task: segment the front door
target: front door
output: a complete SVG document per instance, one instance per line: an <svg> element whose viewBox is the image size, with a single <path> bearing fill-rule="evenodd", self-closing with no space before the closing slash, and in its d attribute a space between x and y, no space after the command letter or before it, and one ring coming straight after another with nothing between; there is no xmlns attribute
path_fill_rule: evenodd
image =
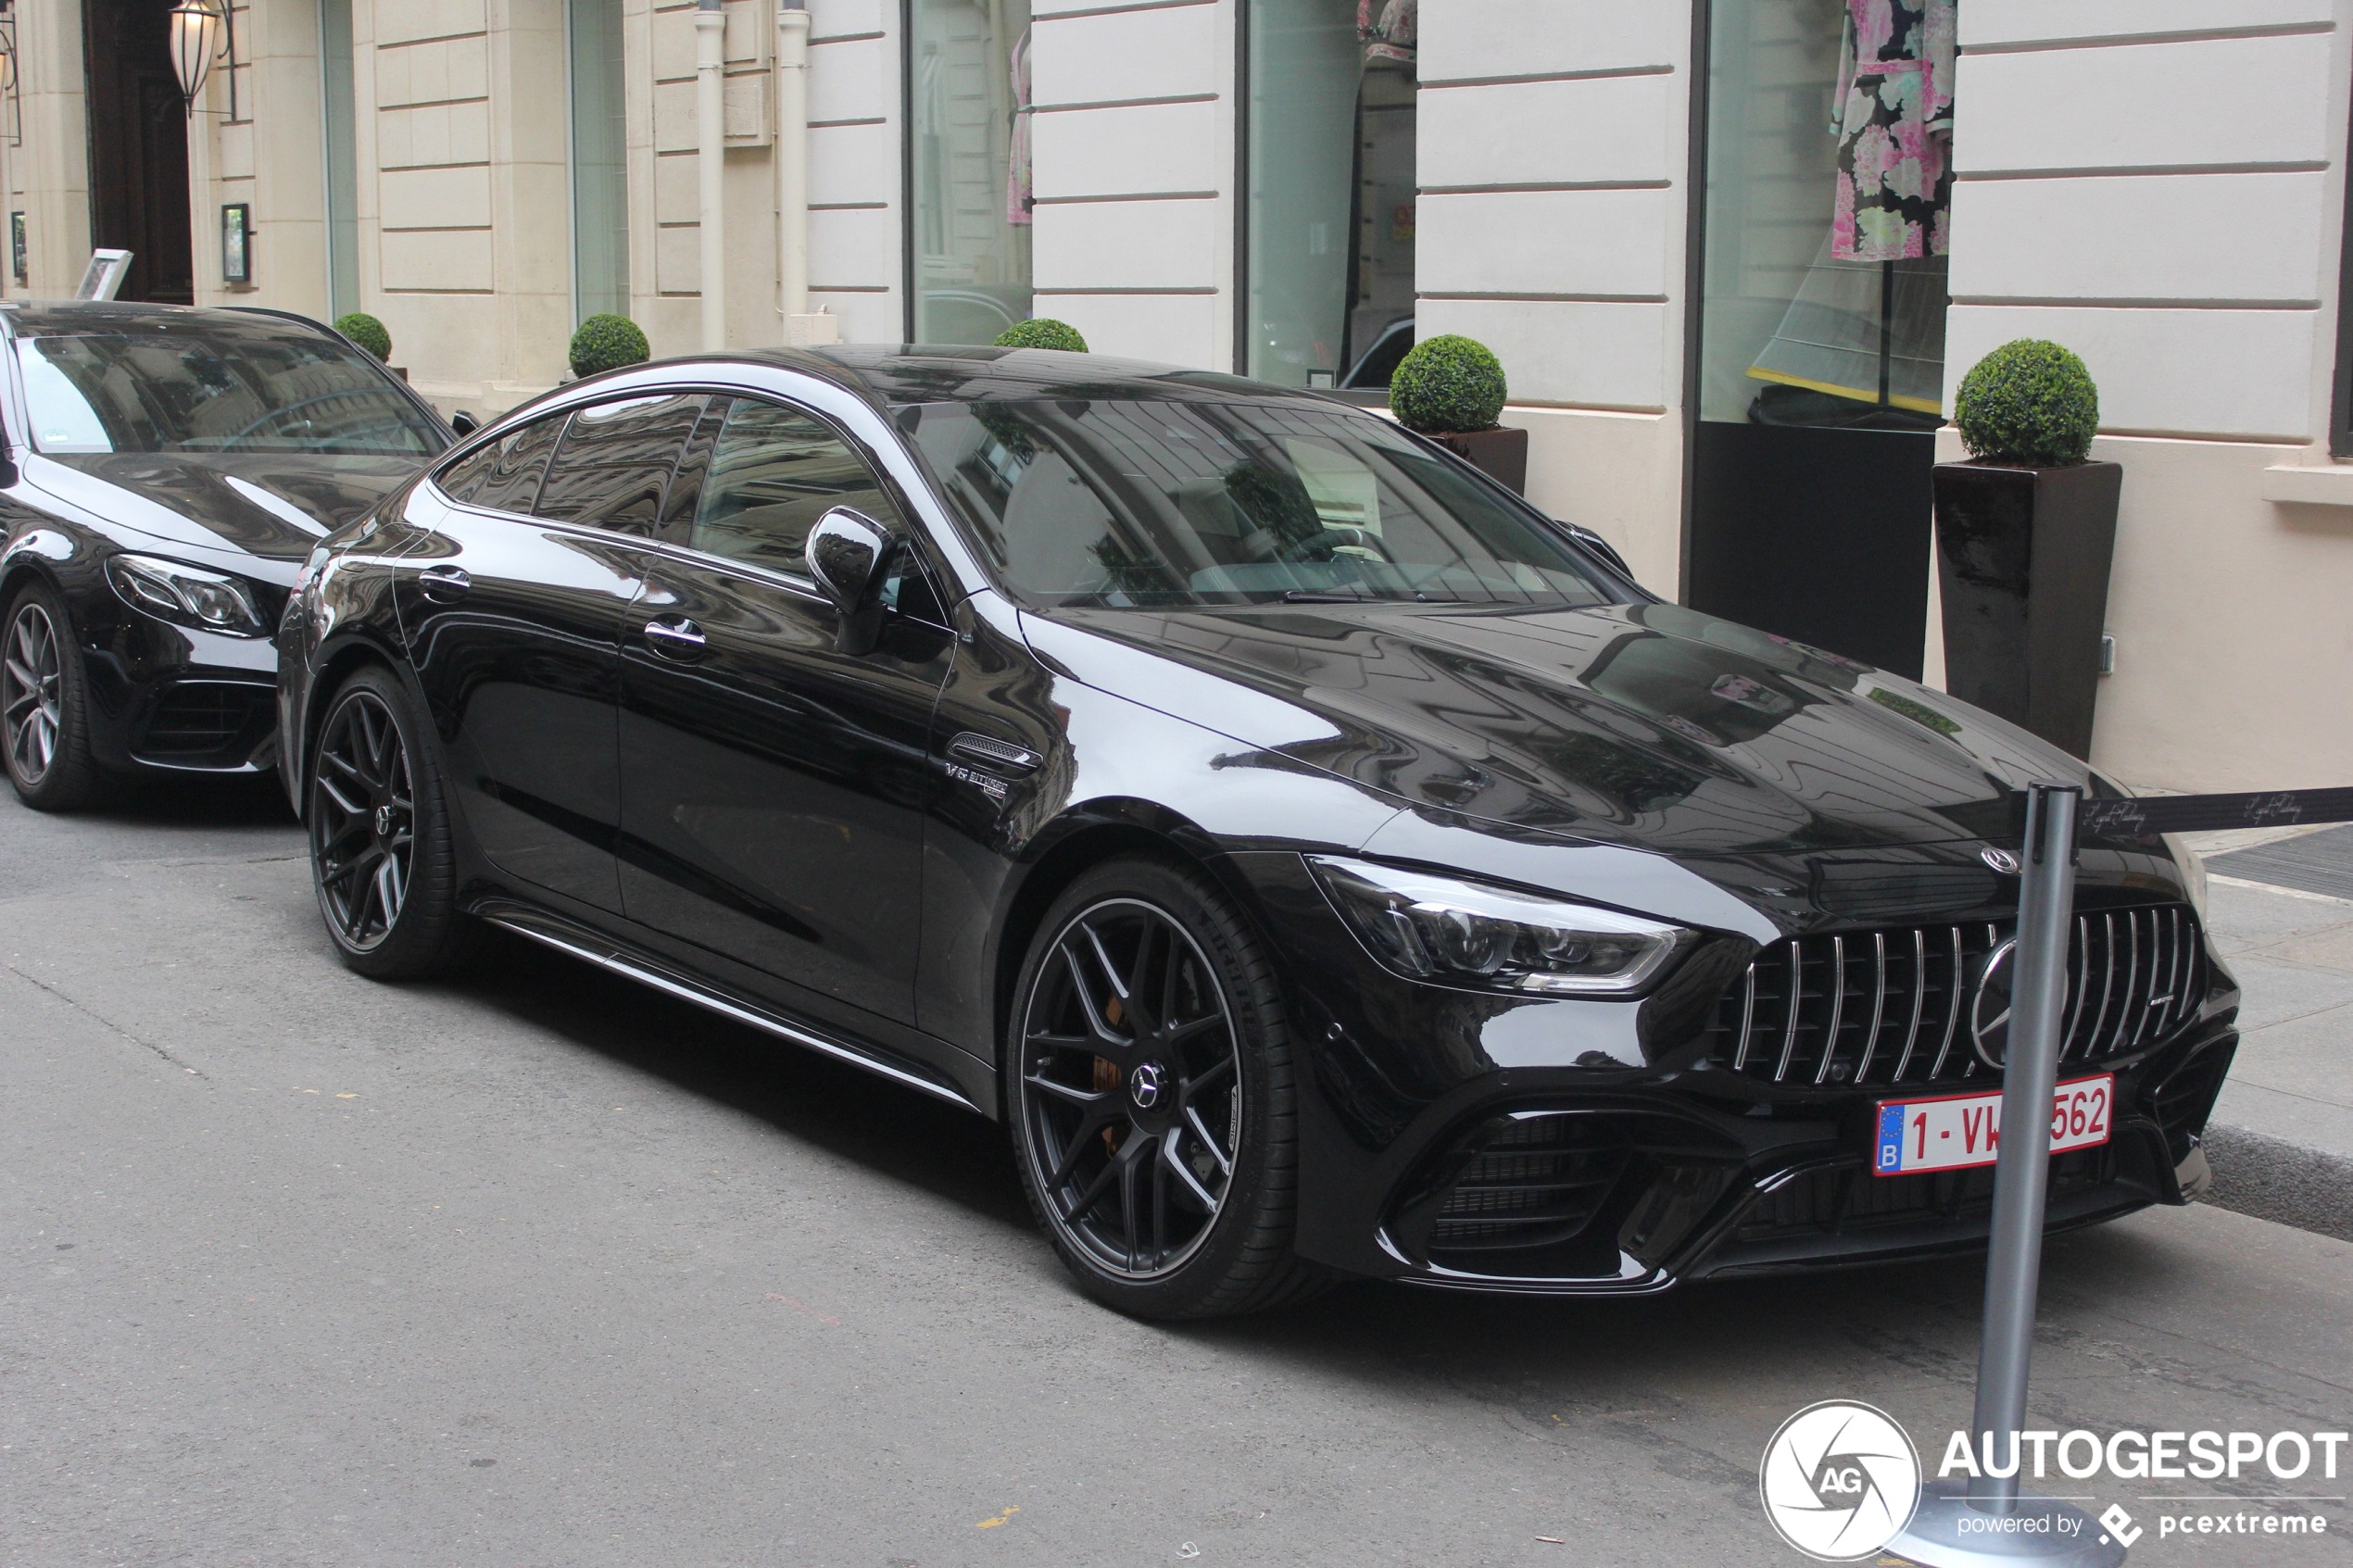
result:
<svg viewBox="0 0 2353 1568"><path fill-rule="evenodd" d="M133 257L117 297L128 300L191 305L195 300L187 141L190 120L177 81L169 47L172 0L85 0L84 22L93 246L130 250Z"/></svg>
<svg viewBox="0 0 2353 1568"><path fill-rule="evenodd" d="M849 442L807 412L744 396L711 409L680 474L662 537L684 550L651 566L622 641L623 888L630 920L832 1001L898 1022L912 1021L928 721L946 671L953 635L900 616L875 652L849 656L836 648L837 613L809 581L801 552L811 526L831 507L849 506L903 534L904 523L871 466ZM910 598L929 594L917 567L897 587Z"/></svg>

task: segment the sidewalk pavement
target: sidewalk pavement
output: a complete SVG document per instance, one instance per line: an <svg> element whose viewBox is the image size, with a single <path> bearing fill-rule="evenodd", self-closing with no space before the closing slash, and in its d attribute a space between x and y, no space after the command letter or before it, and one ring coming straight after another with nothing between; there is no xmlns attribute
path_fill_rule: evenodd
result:
<svg viewBox="0 0 2353 1568"><path fill-rule="evenodd" d="M2208 1202L2342 1239L2353 1239L2353 899L2318 890L2346 888L2345 866L2353 851L2353 827L2270 834L2226 834L2192 835L2189 843L2208 857L2209 939L2243 986L2242 1043L2206 1139L2215 1176Z"/></svg>

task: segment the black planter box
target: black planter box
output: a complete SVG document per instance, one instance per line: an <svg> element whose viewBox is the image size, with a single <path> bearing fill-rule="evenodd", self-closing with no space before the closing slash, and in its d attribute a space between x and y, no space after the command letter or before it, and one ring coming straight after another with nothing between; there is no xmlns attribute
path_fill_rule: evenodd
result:
<svg viewBox="0 0 2353 1568"><path fill-rule="evenodd" d="M2062 468L2025 468L1972 462L1937 466L1932 477L1948 691L1959 698L2019 724L2078 757L2088 757L2092 740L2100 655L2122 477L2119 464L2094 462Z"/></svg>
<svg viewBox="0 0 2353 1568"><path fill-rule="evenodd" d="M1525 429L1498 427L1485 431L1458 433L1428 433L1430 439L1449 449L1517 494L1524 495L1529 435Z"/></svg>

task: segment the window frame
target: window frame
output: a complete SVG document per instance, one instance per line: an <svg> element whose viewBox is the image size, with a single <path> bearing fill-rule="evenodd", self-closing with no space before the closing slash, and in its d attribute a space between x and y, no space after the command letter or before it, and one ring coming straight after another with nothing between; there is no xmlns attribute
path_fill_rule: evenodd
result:
<svg viewBox="0 0 2353 1568"><path fill-rule="evenodd" d="M713 394L691 388L623 393L611 396L587 399L570 406L564 416L564 426L549 454L540 488L527 515L535 522L563 525L604 535L648 541L657 536L667 515L670 488L675 482L680 465L699 433L703 419L707 417ZM539 513L538 507L546 501L546 481L553 471L555 458L563 454L578 418L602 408L628 404L655 403L698 396L704 401L673 453L653 515L643 533L615 527L605 523Z"/></svg>
<svg viewBox="0 0 2353 1568"><path fill-rule="evenodd" d="M736 402L763 403L801 419L826 433L864 468L898 515L895 531L889 519L869 519L911 546L922 531L912 511L886 470L858 439L813 408L786 396L738 390L711 395L713 404L725 399L717 428L711 434L693 514L683 518L670 516L666 495L663 515L654 541L704 561L756 571L769 577L782 579L806 591L816 592L814 578L804 571L795 571L698 547L692 543L693 529L716 465L720 442ZM698 421L680 457L702 436L702 424ZM686 538L671 537L671 531L682 527ZM709 421L714 410L707 403L702 419Z"/></svg>

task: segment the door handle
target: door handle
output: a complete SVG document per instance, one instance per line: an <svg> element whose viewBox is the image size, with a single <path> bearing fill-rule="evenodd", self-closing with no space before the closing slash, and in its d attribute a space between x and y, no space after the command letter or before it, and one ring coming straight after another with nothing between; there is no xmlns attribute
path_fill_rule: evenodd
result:
<svg viewBox="0 0 2353 1568"><path fill-rule="evenodd" d="M452 601L463 596L471 588L470 573L456 566L441 565L425 568L418 574L421 590L426 597L444 602Z"/></svg>
<svg viewBox="0 0 2353 1568"><path fill-rule="evenodd" d="M643 627L643 634L650 647L657 653L673 659L690 662L700 658L707 649L707 639L701 628L690 619L681 616L665 616L649 621Z"/></svg>

